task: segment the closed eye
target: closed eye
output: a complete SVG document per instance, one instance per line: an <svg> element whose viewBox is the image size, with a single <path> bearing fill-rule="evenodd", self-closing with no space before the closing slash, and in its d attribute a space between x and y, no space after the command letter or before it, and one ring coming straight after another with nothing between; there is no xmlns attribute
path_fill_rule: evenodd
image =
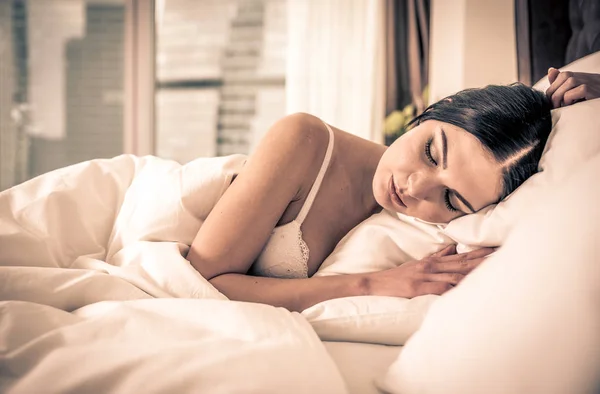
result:
<svg viewBox="0 0 600 394"><path fill-rule="evenodd" d="M445 189L444 194L444 201L447 209L452 212L457 212L458 210L457 208L452 205L450 198L450 191L449 189Z"/></svg>
<svg viewBox="0 0 600 394"><path fill-rule="evenodd" d="M432 165L437 166L437 162L435 160L432 156L431 151L431 146L433 142L433 138L429 138L426 143L425 146L425 154L428 160Z"/></svg>

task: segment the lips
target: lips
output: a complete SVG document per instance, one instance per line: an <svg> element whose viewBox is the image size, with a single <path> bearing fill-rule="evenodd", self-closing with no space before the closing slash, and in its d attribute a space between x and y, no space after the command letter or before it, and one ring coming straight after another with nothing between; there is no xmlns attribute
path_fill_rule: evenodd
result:
<svg viewBox="0 0 600 394"><path fill-rule="evenodd" d="M397 206L401 208L406 208L406 206L397 192L393 179L393 177L390 177L390 179L388 183L388 192L390 196L391 201Z"/></svg>

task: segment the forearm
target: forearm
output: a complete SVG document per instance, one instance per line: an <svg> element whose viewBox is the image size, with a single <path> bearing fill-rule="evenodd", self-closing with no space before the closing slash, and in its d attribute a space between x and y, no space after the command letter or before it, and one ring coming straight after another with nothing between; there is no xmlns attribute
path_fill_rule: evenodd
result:
<svg viewBox="0 0 600 394"><path fill-rule="evenodd" d="M368 280L366 275L341 275L318 277L303 279L286 279L259 277L233 273L228 273L214 277L210 281L214 286L231 300L262 303L285 308L291 311L301 311L316 304L330 299L362 295L367 295Z"/></svg>

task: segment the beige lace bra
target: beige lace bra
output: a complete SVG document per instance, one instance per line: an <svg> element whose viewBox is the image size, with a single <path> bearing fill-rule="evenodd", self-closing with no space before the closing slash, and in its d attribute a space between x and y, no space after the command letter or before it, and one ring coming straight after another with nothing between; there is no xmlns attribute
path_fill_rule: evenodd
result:
<svg viewBox="0 0 600 394"><path fill-rule="evenodd" d="M329 132L329 142L323 163L303 206L298 214L297 218L288 223L274 228L270 237L251 269L251 273L261 276L283 278L308 278L308 271L309 249L303 238L301 227L313 203L329 165L334 145L334 135L329 125L325 124Z"/></svg>

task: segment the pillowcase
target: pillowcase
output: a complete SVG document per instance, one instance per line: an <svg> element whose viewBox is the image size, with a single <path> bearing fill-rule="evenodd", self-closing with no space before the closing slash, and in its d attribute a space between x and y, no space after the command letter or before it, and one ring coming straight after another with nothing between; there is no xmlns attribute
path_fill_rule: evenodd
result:
<svg viewBox="0 0 600 394"><path fill-rule="evenodd" d="M441 249L452 242L452 239L442 233L442 225L437 226L423 222L416 218L388 211L382 209L380 213L373 215L354 228L340 241L332 253L325 260L314 276L323 276L341 274L351 274L373 272L389 269L414 259L421 259Z"/></svg>
<svg viewBox="0 0 600 394"><path fill-rule="evenodd" d="M383 210L367 219L352 230L340 241L332 253L323 263L314 276L322 276L374 272L393 268L405 262L415 259L420 259L435 252L451 242L437 227L421 222L417 219ZM322 340L360 342L390 345L402 345L417 330L429 307L439 297L434 294L410 299L394 297L371 296L348 297L325 301L305 310L301 313L311 324Z"/></svg>
<svg viewBox="0 0 600 394"><path fill-rule="evenodd" d="M379 296L363 296L342 298L325 301L305 310L301 313L309 322L321 340L330 341L360 342L390 345L403 345L414 332L418 329L430 306L439 297L435 295L426 295L410 299Z"/></svg>
<svg viewBox="0 0 600 394"><path fill-rule="evenodd" d="M579 171L527 211L498 252L463 280L460 285L439 298L430 309L419 330L411 337L398 358L379 382L380 388L391 393L501 394L560 393L593 393L600 389L600 244L597 239L600 232L600 186L600 153L579 167Z"/></svg>
<svg viewBox="0 0 600 394"><path fill-rule="evenodd" d="M323 263L315 275L320 276L374 272L393 268L405 262L426 257L453 241L441 232L441 227L425 223L415 218L383 210L367 219L356 227L341 240L332 253ZM342 298L325 301L303 311L302 315L306 317L322 340L360 342L390 345L402 345L417 330L429 307L439 297L434 294L411 299L380 296L366 296Z"/></svg>

